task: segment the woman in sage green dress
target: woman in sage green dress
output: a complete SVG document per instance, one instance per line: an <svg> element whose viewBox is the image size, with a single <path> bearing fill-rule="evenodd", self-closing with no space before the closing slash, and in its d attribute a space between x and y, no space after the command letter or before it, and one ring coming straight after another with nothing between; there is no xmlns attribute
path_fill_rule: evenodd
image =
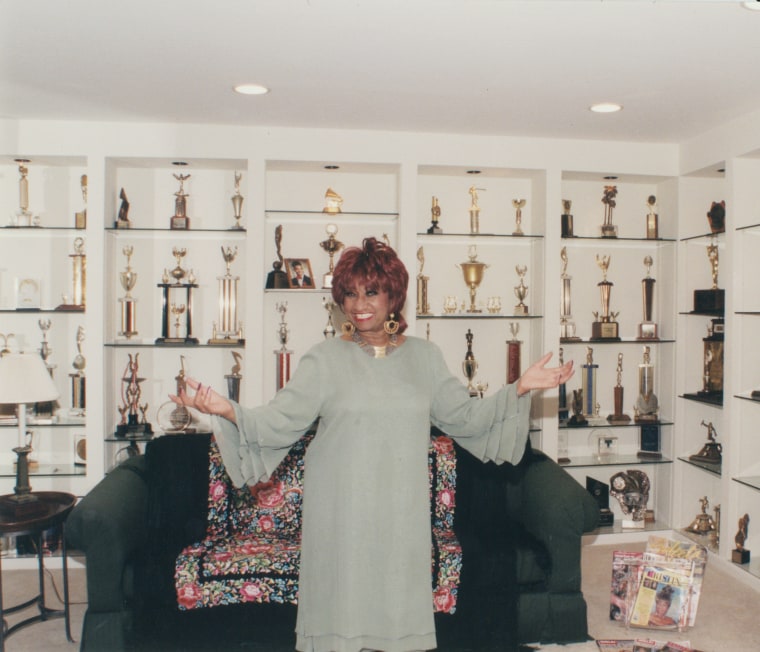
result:
<svg viewBox="0 0 760 652"><path fill-rule="evenodd" d="M518 381L483 399L472 399L466 387L449 372L439 348L431 342L403 334L407 324L402 315L409 275L392 248L371 237L361 246L346 249L335 268L332 295L347 317L342 336L319 343L303 356L292 378L267 405L245 409L191 378L186 381L194 396L183 392L171 399L212 416L214 435L232 482L238 487L268 479L289 450L316 421L318 430L305 455L302 539L296 649L303 652L357 652L364 650L403 652L436 648L431 581L431 539L427 457L431 422L483 461L519 463L529 434L530 390L555 387L573 375L572 361L558 367L547 367L551 353L527 369Z"/></svg>

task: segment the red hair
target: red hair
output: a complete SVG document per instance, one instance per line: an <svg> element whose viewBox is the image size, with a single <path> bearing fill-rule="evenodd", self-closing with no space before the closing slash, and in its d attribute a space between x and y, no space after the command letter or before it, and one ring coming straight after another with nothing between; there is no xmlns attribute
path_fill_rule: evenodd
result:
<svg viewBox="0 0 760 652"><path fill-rule="evenodd" d="M350 247L344 250L334 270L332 289L333 300L342 308L347 293L354 291L357 286L361 286L387 292L389 299L391 312L399 323L399 333L403 333L408 324L400 313L405 303L409 276L405 266L391 247L373 237L363 239L362 247Z"/></svg>

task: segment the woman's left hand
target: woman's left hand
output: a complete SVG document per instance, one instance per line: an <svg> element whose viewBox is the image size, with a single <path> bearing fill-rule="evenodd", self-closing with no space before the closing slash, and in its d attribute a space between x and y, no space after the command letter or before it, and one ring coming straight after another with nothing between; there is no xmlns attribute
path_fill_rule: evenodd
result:
<svg viewBox="0 0 760 652"><path fill-rule="evenodd" d="M573 362L572 360L560 366L554 367L546 367L553 354L550 351L539 360L529 367L517 381L517 390L519 397L534 389L545 389L552 388L564 383L572 377L574 373Z"/></svg>

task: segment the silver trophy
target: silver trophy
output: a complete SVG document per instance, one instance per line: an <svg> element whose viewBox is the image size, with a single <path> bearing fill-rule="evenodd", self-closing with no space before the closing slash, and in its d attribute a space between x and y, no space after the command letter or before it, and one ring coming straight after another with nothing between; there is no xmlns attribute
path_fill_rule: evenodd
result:
<svg viewBox="0 0 760 652"><path fill-rule="evenodd" d="M522 209L526 204L526 199L513 199L512 204L516 211L515 220L515 229L512 234L514 236L520 236L524 235L522 228Z"/></svg>
<svg viewBox="0 0 760 652"><path fill-rule="evenodd" d="M562 342L579 341L580 337L576 336L576 326L572 319L571 302L571 283L572 277L567 274L567 269L568 259L566 247L563 247L561 251L562 268L561 277L560 338Z"/></svg>
<svg viewBox="0 0 760 652"><path fill-rule="evenodd" d="M86 365L86 360L82 353L82 345L85 337L84 328L80 325L77 330L76 340L77 344L77 355L72 363L75 373L68 374L71 380L71 402L72 400L71 413L72 416L85 416L86 402L86 379L84 374L84 370Z"/></svg>
<svg viewBox="0 0 760 652"><path fill-rule="evenodd" d="M235 223L231 228L231 230L244 230L240 223L242 216L242 207L244 198L240 193L240 182L243 175L237 172L234 173L235 187L235 194L230 198L233 205Z"/></svg>
<svg viewBox="0 0 760 652"><path fill-rule="evenodd" d="M223 259L226 265L226 270L224 276L217 277L219 292L219 299L218 303L219 309L218 321L213 323L212 334L209 344L241 344L245 342L242 335L242 325L238 320L238 288L240 277L232 275L230 269L231 265L238 253L238 247L226 247L222 246L221 251Z"/></svg>
<svg viewBox="0 0 760 652"><path fill-rule="evenodd" d="M526 316L530 313L527 305L525 305L524 301L528 293L528 288L524 282L524 278L527 271L527 266L523 265L516 265L515 270L519 278L519 285L514 287L515 295L519 299L519 303L514 308L514 315L519 316Z"/></svg>
<svg viewBox="0 0 760 652"><path fill-rule="evenodd" d="M136 299L130 294L137 281L137 274L131 267L131 258L134 252L133 245L127 245L123 247L122 252L127 260L126 269L120 273L119 277L122 287L126 293L124 297L118 298L121 305L121 329L118 335L129 339L138 334L136 327Z"/></svg>

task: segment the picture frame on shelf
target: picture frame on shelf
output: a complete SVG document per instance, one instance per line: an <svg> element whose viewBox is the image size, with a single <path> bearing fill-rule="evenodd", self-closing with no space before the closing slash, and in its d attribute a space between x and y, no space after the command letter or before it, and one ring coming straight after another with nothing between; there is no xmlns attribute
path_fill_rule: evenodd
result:
<svg viewBox="0 0 760 652"><path fill-rule="evenodd" d="M16 283L16 310L41 310L41 282L40 278L23 277L19 277Z"/></svg>
<svg viewBox="0 0 760 652"><path fill-rule="evenodd" d="M288 280L288 287L291 289L314 289L315 285L310 260L307 258L285 258L286 273Z"/></svg>

